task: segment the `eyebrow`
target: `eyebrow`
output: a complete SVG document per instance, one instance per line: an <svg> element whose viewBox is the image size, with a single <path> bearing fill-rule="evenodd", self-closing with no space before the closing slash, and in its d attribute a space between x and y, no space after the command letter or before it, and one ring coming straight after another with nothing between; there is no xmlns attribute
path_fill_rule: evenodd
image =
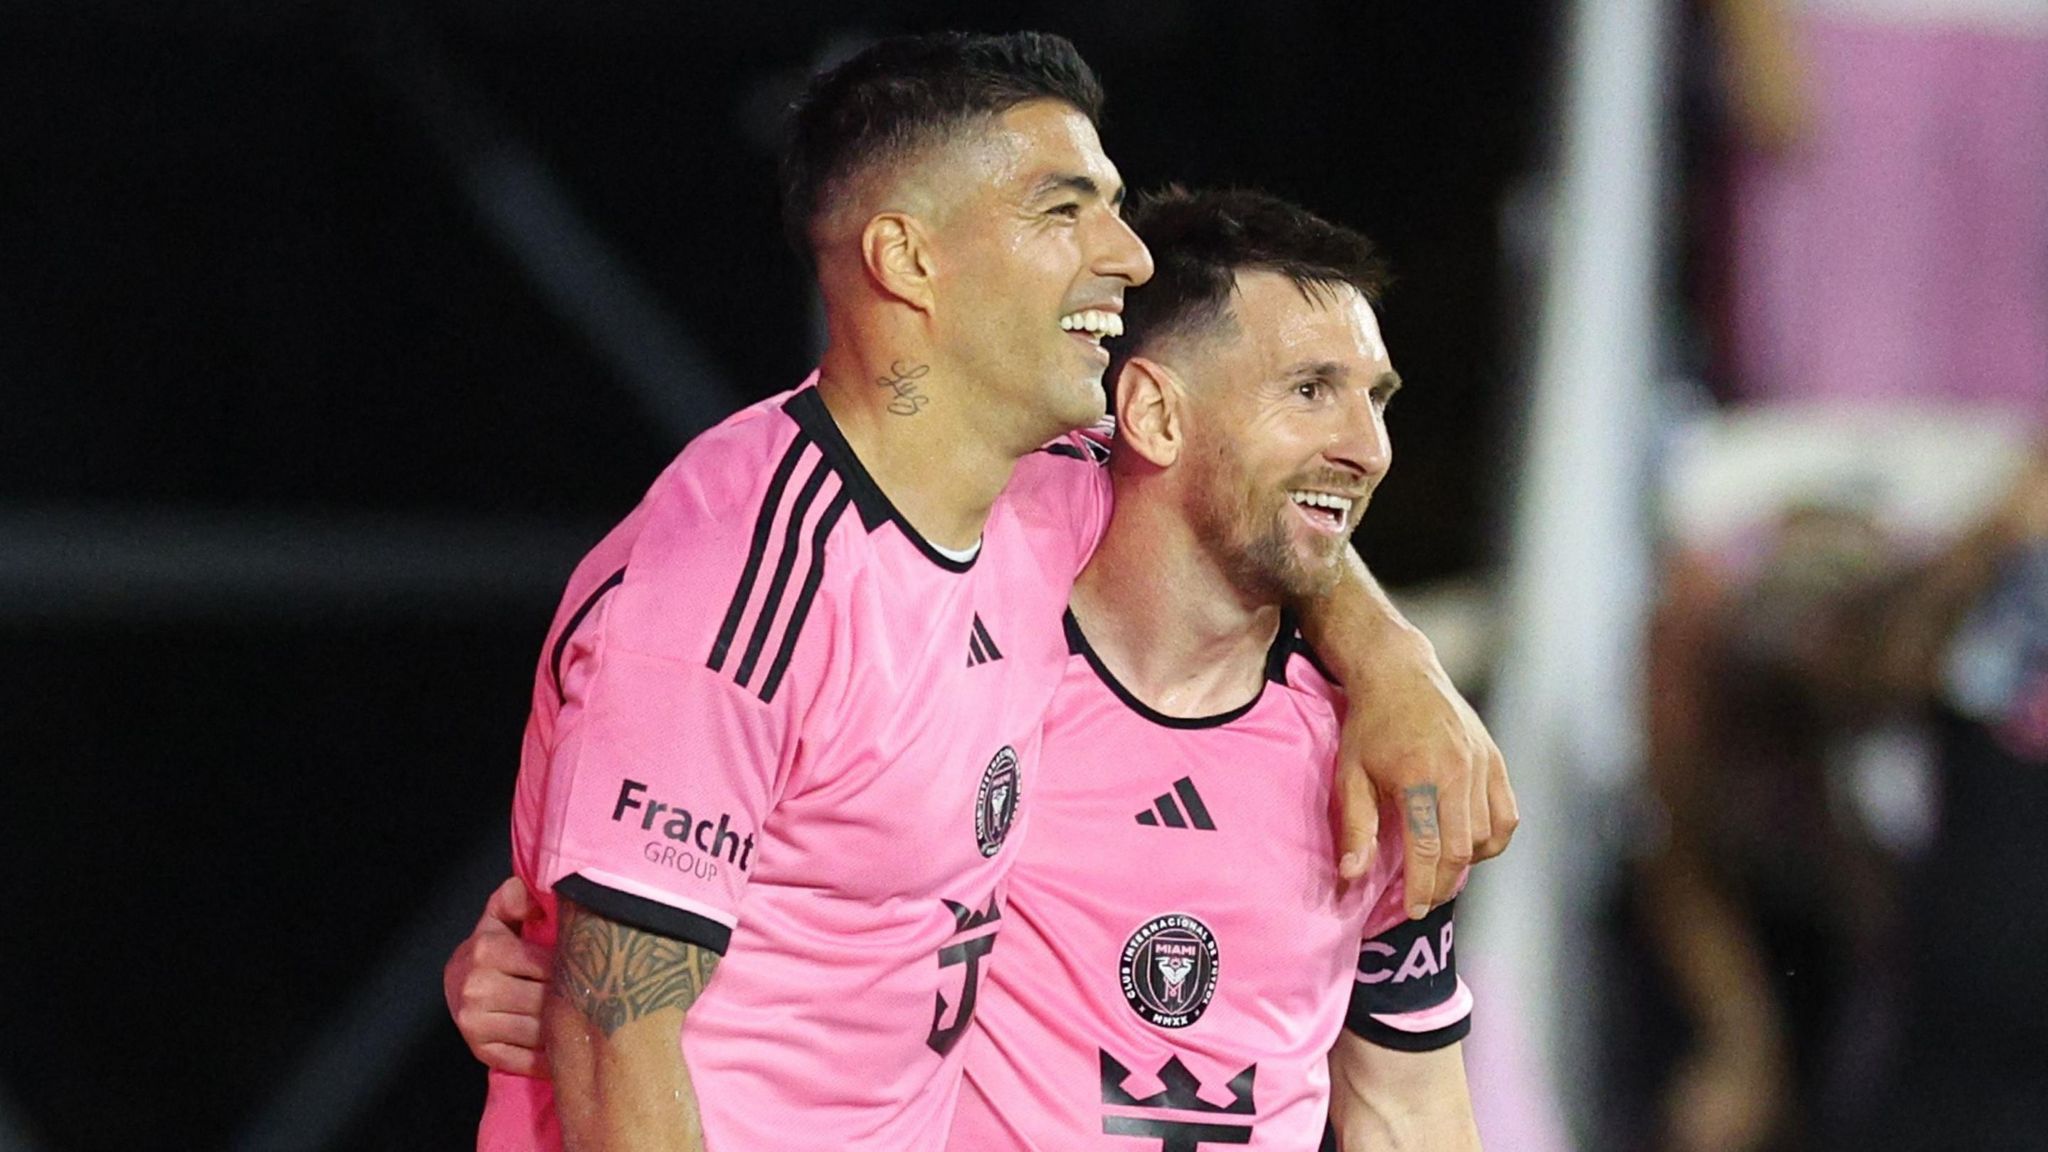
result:
<svg viewBox="0 0 2048 1152"><path fill-rule="evenodd" d="M1284 374L1284 378L1291 380L1315 377L1341 379L1349 376L1350 372L1348 366L1338 361L1325 360L1321 361L1307 361L1294 365ZM1398 390L1404 385L1399 373L1390 369L1373 379L1373 387L1386 387L1390 393Z"/></svg>
<svg viewBox="0 0 2048 1152"><path fill-rule="evenodd" d="M1055 174L1043 178L1034 188L1031 194L1031 200L1040 200L1059 192L1071 193L1085 197L1101 197L1102 185L1092 177L1080 174ZM1126 188L1120 183L1109 198L1111 205L1120 207L1125 201Z"/></svg>

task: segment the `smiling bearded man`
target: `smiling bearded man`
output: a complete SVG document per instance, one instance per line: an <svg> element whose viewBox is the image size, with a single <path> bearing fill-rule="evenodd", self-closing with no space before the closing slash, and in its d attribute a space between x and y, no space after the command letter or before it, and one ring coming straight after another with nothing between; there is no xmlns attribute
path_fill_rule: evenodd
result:
<svg viewBox="0 0 2048 1152"><path fill-rule="evenodd" d="M1109 482L1070 430L1100 416L1100 378L1125 291L1151 276L1151 257L1121 218L1122 183L1095 136L1100 88L1071 45L1056 37L944 35L884 41L816 80L798 110L786 168L785 219L817 267L829 343L814 379L739 413L693 442L575 572L542 650L514 805L514 870L541 898L531 943L552 955L541 1015L554 1083L494 1074L479 1143L485 1148L934 1149L945 1141L983 972L1003 922L1000 892L1039 766L1040 721L1066 661L1059 614L1109 514ZM1445 789L1444 863L1455 868L1489 832L1485 783L1499 778L1497 752L1432 657L1357 571L1307 611L1346 678L1388 704L1385 722L1362 732L1412 791Z"/></svg>

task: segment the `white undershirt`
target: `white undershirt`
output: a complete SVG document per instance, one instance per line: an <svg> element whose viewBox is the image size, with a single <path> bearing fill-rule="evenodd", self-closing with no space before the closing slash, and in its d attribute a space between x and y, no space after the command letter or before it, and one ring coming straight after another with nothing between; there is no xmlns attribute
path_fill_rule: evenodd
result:
<svg viewBox="0 0 2048 1152"><path fill-rule="evenodd" d="M926 541L933 550L950 560L957 563L965 563L973 560L978 554L981 544L979 537L973 544L963 550L950 549L930 541Z"/></svg>

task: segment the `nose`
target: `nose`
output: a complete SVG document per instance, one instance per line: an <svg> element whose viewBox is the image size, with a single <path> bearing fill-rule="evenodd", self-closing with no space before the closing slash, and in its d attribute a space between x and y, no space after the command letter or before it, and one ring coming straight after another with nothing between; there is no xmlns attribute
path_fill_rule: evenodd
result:
<svg viewBox="0 0 2048 1152"><path fill-rule="evenodd" d="M1129 287L1142 285L1153 276L1154 262L1148 248L1126 221L1113 213L1106 213L1108 225L1103 231L1091 269L1098 275L1123 279Z"/></svg>
<svg viewBox="0 0 2048 1152"><path fill-rule="evenodd" d="M1332 465L1359 476L1369 486L1376 486L1391 465L1391 442L1384 421L1384 411L1374 400L1370 389L1358 388L1347 391L1340 418L1332 429L1324 451L1324 459Z"/></svg>

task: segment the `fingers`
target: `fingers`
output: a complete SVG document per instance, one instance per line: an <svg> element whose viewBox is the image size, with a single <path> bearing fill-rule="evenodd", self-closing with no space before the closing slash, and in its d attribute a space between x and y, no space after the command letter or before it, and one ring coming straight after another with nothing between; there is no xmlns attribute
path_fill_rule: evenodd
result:
<svg viewBox="0 0 2048 1152"><path fill-rule="evenodd" d="M516 930L518 925L538 915L540 911L539 905L530 891L516 875L508 878L488 897L480 927L487 920L506 925Z"/></svg>
<svg viewBox="0 0 2048 1152"><path fill-rule="evenodd" d="M450 1014L473 1054L490 1068L521 1075L545 1075L545 1060L535 1051L541 1047L541 1013L551 958L549 950L519 937L519 925L539 912L538 904L520 881L513 877L493 892L472 934L452 953L443 971L444 995Z"/></svg>
<svg viewBox="0 0 2048 1152"><path fill-rule="evenodd" d="M512 974L501 965L493 965L481 957L464 958L460 952L444 972L444 993L452 1015L467 1037L474 1040L464 1022L465 1017L502 1014L528 1014L538 1017L544 995L545 981L534 977Z"/></svg>
<svg viewBox="0 0 2048 1152"><path fill-rule="evenodd" d="M526 1077L544 1079L549 1076L544 1050L509 1044L491 1043L474 1050L474 1054L487 1066L495 1070Z"/></svg>
<svg viewBox="0 0 2048 1152"><path fill-rule="evenodd" d="M543 1046L541 1014L545 997L545 984L538 980L513 977L498 969L473 968L457 992L452 1014L457 1027L474 1055L489 1067L522 1075L536 1075L534 1052Z"/></svg>
<svg viewBox="0 0 2048 1152"><path fill-rule="evenodd" d="M1473 857L1474 863L1480 859L1481 846L1489 841L1492 835L1492 817L1490 783L1490 762L1482 756L1475 761L1470 781L1471 808L1470 821Z"/></svg>
<svg viewBox="0 0 2048 1152"><path fill-rule="evenodd" d="M1475 860L1485 860L1500 855L1506 848L1519 825L1518 803L1508 776L1505 761L1495 747L1491 752L1485 783L1489 801L1490 819L1490 834L1475 845Z"/></svg>
<svg viewBox="0 0 2048 1152"><path fill-rule="evenodd" d="M480 1004L466 1006L458 1021L458 1027L474 1052L481 1058L483 1049L493 1046L506 1046L533 1049L543 1047L541 1011L544 986L531 982L520 982L534 989L530 998L522 995L518 999L531 1001L531 1011L492 1011ZM515 997L502 991L496 998L508 1002Z"/></svg>
<svg viewBox="0 0 2048 1152"><path fill-rule="evenodd" d="M1339 801L1340 855L1339 876L1346 881L1359 879L1365 875L1377 852L1379 825L1378 797L1372 782L1362 769L1347 762L1341 763L1337 775L1337 790Z"/></svg>
<svg viewBox="0 0 2048 1152"><path fill-rule="evenodd" d="M1438 801L1438 788L1433 783L1403 787L1400 797L1400 808L1404 825L1404 902L1411 919L1426 915L1433 903L1436 873L1443 854L1443 840Z"/></svg>
<svg viewBox="0 0 2048 1152"><path fill-rule="evenodd" d="M1446 772L1446 786L1440 791L1439 818L1443 838L1441 854L1436 862L1428 902L1419 906L1411 900L1409 908L1411 919L1426 916L1431 908L1448 900L1456 894L1473 857L1472 799L1474 768L1473 762L1467 759L1454 773Z"/></svg>
<svg viewBox="0 0 2048 1152"><path fill-rule="evenodd" d="M550 949L521 939L506 939L489 942L487 958L479 961L497 968L508 975L529 980L544 981L549 977L552 965L552 953Z"/></svg>

